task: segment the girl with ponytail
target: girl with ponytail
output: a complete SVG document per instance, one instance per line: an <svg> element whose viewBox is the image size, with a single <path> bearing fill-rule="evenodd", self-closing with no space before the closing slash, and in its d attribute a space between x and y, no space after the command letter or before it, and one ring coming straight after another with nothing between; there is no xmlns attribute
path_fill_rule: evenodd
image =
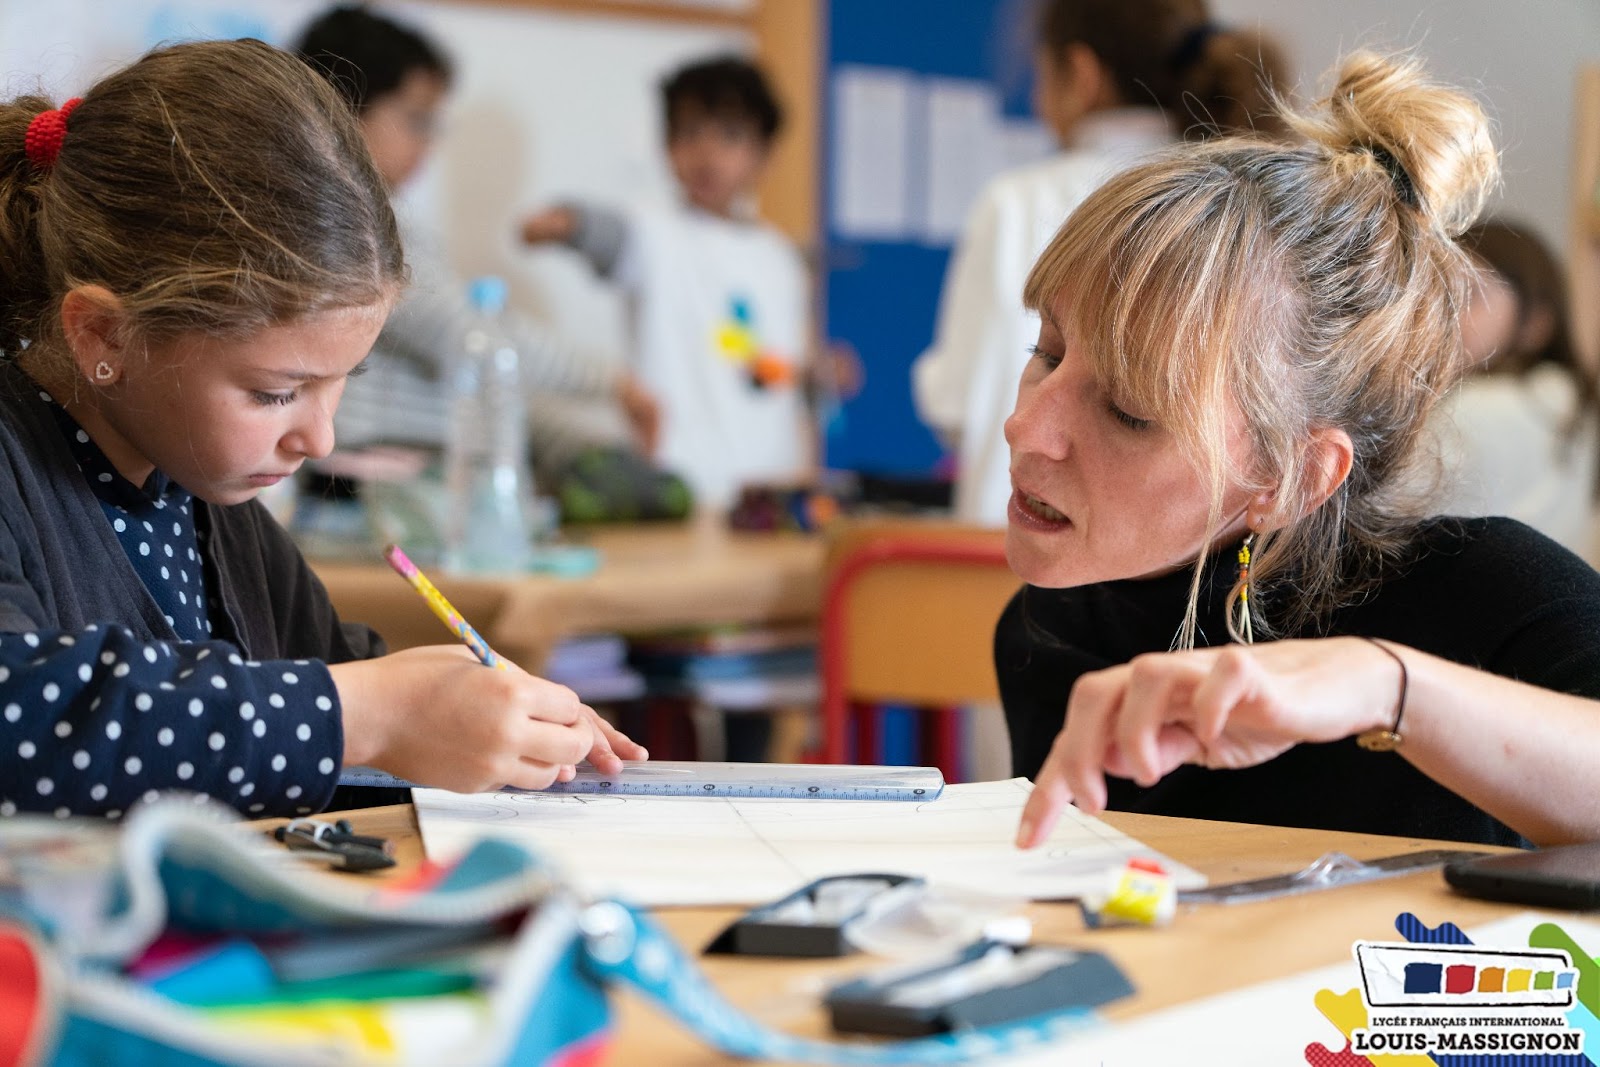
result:
<svg viewBox="0 0 1600 1067"><path fill-rule="evenodd" d="M0 813L115 814L170 787L205 793L253 815L310 813L329 803L343 763L373 764L410 780L460 789L547 784L587 755L606 762L643 752L605 726L567 690L519 672L484 670L461 645L389 654L372 630L342 622L293 544L254 497L332 447L331 420L347 378L358 371L404 281L404 259L386 194L344 101L300 60L253 40L185 44L153 52L58 108L36 96L0 103Z"/></svg>

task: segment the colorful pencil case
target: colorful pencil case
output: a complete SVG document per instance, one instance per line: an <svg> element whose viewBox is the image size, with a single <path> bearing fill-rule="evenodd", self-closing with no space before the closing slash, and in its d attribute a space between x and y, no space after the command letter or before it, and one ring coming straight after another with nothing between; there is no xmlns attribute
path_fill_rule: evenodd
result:
<svg viewBox="0 0 1600 1067"><path fill-rule="evenodd" d="M461 1067L579 1067L603 1060L607 1040L609 987L627 986L650 999L711 1045L732 1056L822 1064L951 1064L1040 1047L1096 1020L1082 1008L1043 1012L1002 1026L891 1044L828 1044L766 1029L728 1005L689 957L644 913L614 901L583 901L525 850L510 842L484 841L423 889L354 876L344 881L304 865L222 807L170 796L138 809L120 826L29 817L0 819L0 1065L187 1067L266 1064L359 1067L447 1063ZM465 949L487 968L471 991L452 990L448 975L392 965L395 947L424 948ZM207 946L165 972L153 949L181 939ZM360 969L363 955L392 964L378 973Z"/></svg>
<svg viewBox="0 0 1600 1067"><path fill-rule="evenodd" d="M0 1019L0 1063L60 1065L389 1064L421 1063L574 1065L594 1062L604 1048L608 1013L603 985L581 969L580 906L523 849L487 841L423 891L398 891L377 880L335 878L304 865L264 835L246 832L230 811L171 797L138 810L119 831L102 822L20 818L0 821ZM489 972L384 966L378 951L425 959L433 950L472 949ZM136 962L150 961L152 946L186 942L199 947L153 978L124 973ZM299 970L269 974L267 960Z"/></svg>

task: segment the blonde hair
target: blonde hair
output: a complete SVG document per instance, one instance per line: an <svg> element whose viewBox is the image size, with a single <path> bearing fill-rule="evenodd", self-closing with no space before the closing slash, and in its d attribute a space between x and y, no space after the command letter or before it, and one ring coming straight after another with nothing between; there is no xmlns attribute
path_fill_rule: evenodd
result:
<svg viewBox="0 0 1600 1067"><path fill-rule="evenodd" d="M1455 239L1476 217L1499 176L1484 112L1469 96L1428 80L1415 59L1357 52L1342 62L1332 93L1303 114L1283 107L1285 123L1304 143L1235 136L1183 147L1112 179L1074 211L1038 260L1025 284L1024 303L1041 313L1066 294L1065 326L1110 392L1172 432L1193 458L1210 491L1206 555L1231 517L1221 514L1227 489L1274 493L1279 529L1260 538L1254 553L1251 601L1260 630L1323 627L1334 609L1360 595L1405 551L1409 531L1426 515L1427 497L1414 468L1425 458L1418 446L1427 414L1464 368L1459 321L1476 273ZM1305 444L1320 427L1348 432L1355 453L1349 475L1331 498L1317 506L1318 479ZM1228 470L1226 431L1230 404L1242 413L1254 460L1248 470ZM1201 575L1197 565L1179 646L1193 645Z"/></svg>
<svg viewBox="0 0 1600 1067"><path fill-rule="evenodd" d="M35 95L0 103L0 351L13 359L26 341L40 357L62 364L58 334L60 300L72 287L101 284L120 299L130 332L149 337L192 331L238 336L324 309L363 306L388 298L404 278L404 258L389 200L348 107L338 93L297 58L253 39L185 44L154 51L90 88L72 114L55 166L42 171L28 160L23 143L30 121L52 103Z"/></svg>

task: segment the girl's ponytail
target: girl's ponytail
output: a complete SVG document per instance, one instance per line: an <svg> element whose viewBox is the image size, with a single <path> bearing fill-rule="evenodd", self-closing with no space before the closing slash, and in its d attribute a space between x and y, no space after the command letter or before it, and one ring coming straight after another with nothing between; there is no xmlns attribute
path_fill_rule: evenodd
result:
<svg viewBox="0 0 1600 1067"><path fill-rule="evenodd" d="M404 279L403 254L389 199L346 102L302 60L256 40L191 42L157 50L95 84L70 116L58 156L43 169L28 158L25 140L30 123L52 103L36 96L0 104L0 350L13 357L26 341L42 367L65 369L54 309L74 286L99 285L117 297L129 331L150 338L193 332L240 336L322 310L373 305L392 298Z"/></svg>
<svg viewBox="0 0 1600 1067"><path fill-rule="evenodd" d="M55 107L49 100L39 96L25 96L0 104L0 356L13 357L23 340L31 338L50 301L39 221L41 203L40 185L48 176L34 167L25 150L27 129L37 115Z"/></svg>

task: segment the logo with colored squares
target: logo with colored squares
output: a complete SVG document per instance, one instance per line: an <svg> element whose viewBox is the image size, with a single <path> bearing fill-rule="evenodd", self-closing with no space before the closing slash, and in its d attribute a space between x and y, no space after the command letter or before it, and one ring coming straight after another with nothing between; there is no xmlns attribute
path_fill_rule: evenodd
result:
<svg viewBox="0 0 1600 1067"><path fill-rule="evenodd" d="M1434 1063L1478 1067L1544 1064L1584 1067L1600 1055L1600 966L1555 923L1534 926L1525 949L1477 946L1453 923L1428 928L1413 915L1403 914L1395 922L1404 942L1357 941L1353 947L1362 986L1341 994L1325 988L1315 996L1316 1008L1348 1038L1343 1049L1335 1051L1317 1043L1307 1046L1304 1059L1314 1067L1396 1067Z"/></svg>
<svg viewBox="0 0 1600 1067"><path fill-rule="evenodd" d="M1428 1007L1501 1006L1570 1008L1575 1000L1577 975L1566 952L1526 950L1499 951L1462 947L1434 947L1405 944L1358 942L1354 949L1362 977L1364 998L1369 1007Z"/></svg>
<svg viewBox="0 0 1600 1067"><path fill-rule="evenodd" d="M770 390L794 385L796 368L790 360L762 344L756 331L749 301L741 296L730 297L728 317L715 330L714 347L722 357L743 369L750 384L758 390Z"/></svg>

